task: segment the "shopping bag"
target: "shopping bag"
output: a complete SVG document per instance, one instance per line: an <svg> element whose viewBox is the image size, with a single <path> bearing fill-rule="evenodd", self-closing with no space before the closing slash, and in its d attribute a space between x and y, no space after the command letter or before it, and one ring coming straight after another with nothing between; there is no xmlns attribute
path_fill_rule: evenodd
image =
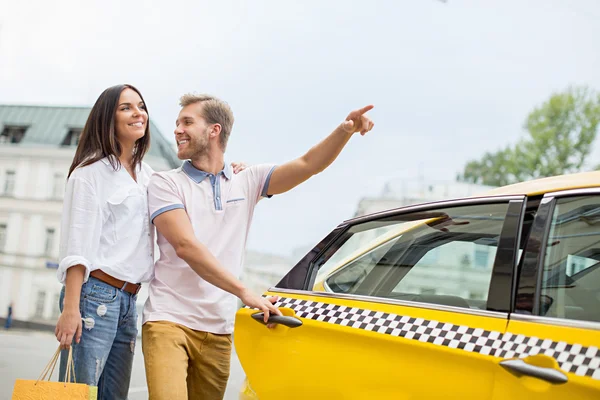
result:
<svg viewBox="0 0 600 400"><path fill-rule="evenodd" d="M25 380L17 379L15 383L12 396L12 400L97 400L97 387L84 384L70 383L72 375L74 381L76 381L74 365L72 354L72 346L69 350L66 375L64 382L51 382L50 380L60 355L60 346L50 361L38 379L39 380Z"/></svg>

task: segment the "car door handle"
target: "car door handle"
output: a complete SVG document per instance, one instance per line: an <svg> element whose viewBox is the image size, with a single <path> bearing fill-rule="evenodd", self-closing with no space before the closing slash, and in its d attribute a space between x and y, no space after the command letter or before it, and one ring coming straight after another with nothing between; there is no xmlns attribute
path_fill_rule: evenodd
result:
<svg viewBox="0 0 600 400"><path fill-rule="evenodd" d="M284 316L274 315L270 314L268 320L267 324L279 324L284 325L291 328L295 328L300 326L303 324L301 320L295 317L289 316ZM253 319L265 325L264 318L264 312L259 312L251 315Z"/></svg>
<svg viewBox="0 0 600 400"><path fill-rule="evenodd" d="M500 362L500 365L511 372L516 373L519 375L525 375L535 377L549 382L555 384L562 384L568 382L568 377L561 371L551 368L540 367L529 364L522 359L508 359Z"/></svg>

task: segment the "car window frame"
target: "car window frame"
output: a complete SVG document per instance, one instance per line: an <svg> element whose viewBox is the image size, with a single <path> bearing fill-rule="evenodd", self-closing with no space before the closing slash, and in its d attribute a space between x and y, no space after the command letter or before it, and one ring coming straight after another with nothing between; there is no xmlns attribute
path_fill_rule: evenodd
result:
<svg viewBox="0 0 600 400"><path fill-rule="evenodd" d="M527 200L526 195L500 195L449 200L426 203L398 208L355 218L341 223L298 262L283 279L269 290L273 292L292 293L315 296L344 298L378 303L406 305L412 307L416 307L457 312L468 314L489 315L497 312L507 316L513 303L514 285L516 272L522 222ZM438 211L443 208L504 203L508 205L506 216L500 234L500 238L492 269L492 274L488 291L488 306L486 310L476 310L438 304L423 303L351 294L319 292L312 290L318 269L317 260L327 260L329 256L339 249L351 235L348 232L350 228L356 225L373 221L389 221L406 214L431 211Z"/></svg>
<svg viewBox="0 0 600 400"><path fill-rule="evenodd" d="M569 319L557 317L550 317L539 315L540 299L542 288L543 270L546 256L545 251L539 251L546 248L554 214L558 200L571 197L600 196L600 187L589 188L573 189L549 192L542 197L520 262L516 276L515 295L511 310L511 319L522 321L534 322L543 324L572 327L587 329L600 330L600 322ZM531 285L534 285L534 300L531 308L522 307L518 309L516 302L517 296L524 296Z"/></svg>

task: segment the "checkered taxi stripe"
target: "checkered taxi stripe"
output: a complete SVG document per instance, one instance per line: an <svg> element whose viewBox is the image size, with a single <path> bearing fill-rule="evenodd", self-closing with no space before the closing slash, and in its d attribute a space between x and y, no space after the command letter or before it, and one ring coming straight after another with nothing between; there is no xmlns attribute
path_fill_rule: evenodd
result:
<svg viewBox="0 0 600 400"><path fill-rule="evenodd" d="M525 357L531 355L543 354L555 358L562 369L580 376L585 376L600 380L600 352L597 346L588 347L564 342L556 342L551 340L486 330L478 328L392 314L370 310L337 305L291 298L280 298L275 306L292 308L298 317L391 335L461 350L504 358Z"/></svg>

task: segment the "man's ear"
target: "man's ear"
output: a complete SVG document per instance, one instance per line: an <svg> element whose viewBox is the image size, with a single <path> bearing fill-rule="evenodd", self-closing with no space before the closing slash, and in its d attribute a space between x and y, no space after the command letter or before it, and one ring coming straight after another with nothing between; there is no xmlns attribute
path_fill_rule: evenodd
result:
<svg viewBox="0 0 600 400"><path fill-rule="evenodd" d="M220 135L222 128L223 127L219 124L214 124L209 133L210 138L218 137Z"/></svg>

